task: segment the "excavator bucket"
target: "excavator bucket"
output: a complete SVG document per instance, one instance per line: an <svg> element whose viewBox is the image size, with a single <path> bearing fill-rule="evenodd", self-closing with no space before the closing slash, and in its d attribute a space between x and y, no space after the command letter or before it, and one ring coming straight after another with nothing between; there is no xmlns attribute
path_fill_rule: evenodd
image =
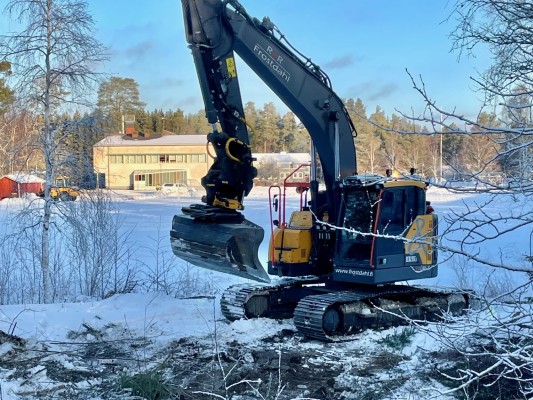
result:
<svg viewBox="0 0 533 400"><path fill-rule="evenodd" d="M258 248L264 237L264 230L259 226L243 218L241 222L236 222L213 221L195 218L189 215L174 215L172 229L170 233L172 250L176 256L194 265L216 271L239 276L261 282L269 282L270 278L262 266L258 258Z"/></svg>

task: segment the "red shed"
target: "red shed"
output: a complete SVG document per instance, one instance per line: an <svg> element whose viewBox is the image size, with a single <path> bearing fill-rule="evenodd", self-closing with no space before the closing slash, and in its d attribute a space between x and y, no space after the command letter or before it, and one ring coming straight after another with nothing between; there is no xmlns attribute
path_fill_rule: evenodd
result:
<svg viewBox="0 0 533 400"><path fill-rule="evenodd" d="M15 197L21 197L25 193L32 193L37 194L43 190L44 180L34 175L22 173L6 175L0 178L0 199Z"/></svg>

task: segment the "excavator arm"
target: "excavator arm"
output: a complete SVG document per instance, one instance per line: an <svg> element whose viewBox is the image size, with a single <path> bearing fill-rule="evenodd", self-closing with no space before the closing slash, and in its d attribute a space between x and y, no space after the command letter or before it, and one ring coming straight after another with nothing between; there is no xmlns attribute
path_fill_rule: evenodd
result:
<svg viewBox="0 0 533 400"><path fill-rule="evenodd" d="M239 84L236 73L233 51L233 34L224 21L224 12L225 6L222 2L182 1L184 16L186 38L190 46L194 60L205 106L206 116L213 129L206 137L215 150L216 158L208 173L203 179L202 184L207 191L206 205L235 210L242 209L242 198L251 191L256 171L252 164L251 152L249 146L249 136L245 122ZM217 122L222 130L218 131ZM215 213L217 209L209 209Z"/></svg>
<svg viewBox="0 0 533 400"><path fill-rule="evenodd" d="M329 78L319 67L291 46L267 17L260 21L250 16L237 0L182 0L186 38L192 53L205 106L206 116L213 129L206 137L215 149L216 159L201 184L206 188L205 205L193 205L183 209L184 215L175 215L171 235L171 241L174 253L179 257L199 266L263 281L269 279L257 258L257 250L263 237L262 229L244 218L237 210L243 209L243 199L251 190L256 173L250 148L250 138L244 114L235 60L235 53L255 72L301 121L309 133L321 163L326 189L320 204L326 207L331 220L335 220L340 202L339 181L356 173L355 129L341 100L332 89ZM312 207L317 208L318 184L313 176L311 186Z"/></svg>
<svg viewBox="0 0 533 400"><path fill-rule="evenodd" d="M237 0L182 0L187 40L193 55L204 100L207 120L212 124L219 122L224 133L249 145L249 136L246 127L235 61L234 52L255 72L301 121L308 131L319 153L327 188L333 188L334 181L353 175L356 169L356 158L354 141L355 129L342 101L333 91L328 77L316 64L276 37L277 29L267 16L261 21L249 16Z"/></svg>

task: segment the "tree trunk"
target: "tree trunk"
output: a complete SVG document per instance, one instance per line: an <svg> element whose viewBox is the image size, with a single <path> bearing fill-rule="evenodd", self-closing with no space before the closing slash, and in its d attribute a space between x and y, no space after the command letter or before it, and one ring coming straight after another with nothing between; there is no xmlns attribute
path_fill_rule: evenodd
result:
<svg viewBox="0 0 533 400"><path fill-rule="evenodd" d="M43 288L43 302L47 304L51 302L50 293L50 285L49 262L50 236L49 227L50 227L51 211L49 193L49 187L45 190L48 194L48 200L45 200L43 219L42 231L41 250L41 265Z"/></svg>

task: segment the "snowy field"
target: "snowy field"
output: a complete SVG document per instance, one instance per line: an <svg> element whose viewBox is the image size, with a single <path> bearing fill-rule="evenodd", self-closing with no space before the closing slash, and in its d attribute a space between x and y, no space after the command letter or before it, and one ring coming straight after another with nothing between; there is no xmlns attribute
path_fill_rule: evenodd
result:
<svg viewBox="0 0 533 400"><path fill-rule="evenodd" d="M378 343L405 328L364 332L351 342L336 344L327 344L309 341L296 335L291 321L254 320L229 323L221 316L218 305L219 294L231 284L245 282L239 278L201 270L195 276L204 282L207 293L201 298L177 298L153 291L147 292L140 290L125 294L118 294L103 300L89 299L73 303L8 305L0 306L0 331L13 336L11 340L0 337L0 400L42 398L70 398L64 393L77 393L74 398L130 398L106 396L97 390L87 391L90 387L99 387L110 378L95 374L70 384L60 383L53 376L50 360L71 371L106 370L108 363L119 373L129 370L112 354L99 357L90 364L82 357L77 357L72 353L80 354L79 343L106 342L132 343L142 337L149 345L137 347L143 351L133 358L146 360L141 369L149 368L162 360L161 353L178 343L182 344L182 351L195 343L202 343L203 352L208 352L211 358L215 346L237 344L248 351L241 358L255 357L257 349L266 347L265 343L275 342L283 364L285 358L296 346L309 357L299 363L299 369L305 370L313 360L320 364L342 364L344 369L335 370L332 378L336 387L352 387L364 382L364 375L360 378L354 375L367 355L380 351ZM129 244L138 265L148 266L155 261L153 246L159 241L166 258L172 259L168 236L173 215L180 212L181 207L191 203L191 199L151 192L118 191L111 195L124 222L123 228L131 231ZM499 276L519 282L525 277L520 273L503 273L472 263L466 265L444 255L438 278L421 282L425 285L454 286L460 282L483 292L488 276ZM522 266L524 257L531 254L531 229L515 229L500 238L468 246L485 259L504 260ZM440 230L445 229L444 216L484 202L486 194L463 194L432 188L427 195L440 218ZM430 334L418 332L412 342L399 351L399 360L394 367L403 378L425 363L420 351L431 352L439 347ZM395 387L393 398L384 393L382 398L423 399L431 397L428 393L439 398L450 398L436 395L439 384L432 379L413 379ZM266 238L270 232L268 197L265 188L255 188L245 203L245 214L248 219L264 227ZM483 213L498 215L513 208L522 209L530 206L518 196L505 196L483 209ZM5 227L10 215L21 208L23 200L8 199L0 202L0 219ZM303 383L286 398L325 398ZM39 361L30 365L25 374L20 373L16 365L5 361L17 355L25 360L33 357ZM31 348L33 352L17 353L21 346L13 337L24 339L26 349ZM267 243L266 239L260 249L260 260L266 265ZM458 246L452 240L460 234L456 231L451 237L442 239L452 247ZM176 270L188 268L182 261L173 259ZM294 193L287 202L295 207L298 203L298 197ZM392 373L385 369L373 378L379 380L379 376ZM335 398L359 398L346 393ZM282 332L289 332L289 338L280 339ZM298 389L302 394L294 395Z"/></svg>

